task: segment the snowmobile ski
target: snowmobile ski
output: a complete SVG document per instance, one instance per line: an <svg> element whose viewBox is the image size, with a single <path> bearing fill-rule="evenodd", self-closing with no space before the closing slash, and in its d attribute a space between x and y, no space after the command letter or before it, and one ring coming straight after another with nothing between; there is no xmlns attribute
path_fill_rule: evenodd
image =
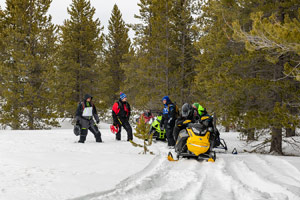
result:
<svg viewBox="0 0 300 200"><path fill-rule="evenodd" d="M170 151L168 154L168 160L171 161L177 161L179 160L175 160L173 157L172 153Z"/></svg>

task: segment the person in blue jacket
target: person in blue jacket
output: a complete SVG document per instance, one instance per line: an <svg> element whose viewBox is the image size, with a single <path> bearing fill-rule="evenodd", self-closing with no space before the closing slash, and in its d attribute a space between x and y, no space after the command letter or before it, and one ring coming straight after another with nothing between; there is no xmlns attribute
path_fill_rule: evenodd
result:
<svg viewBox="0 0 300 200"><path fill-rule="evenodd" d="M169 148L174 148L175 144L175 141L173 135L173 130L177 116L176 106L174 105L168 96L164 96L162 99L162 101L164 105L162 121L161 125L162 124L166 131L166 134Z"/></svg>

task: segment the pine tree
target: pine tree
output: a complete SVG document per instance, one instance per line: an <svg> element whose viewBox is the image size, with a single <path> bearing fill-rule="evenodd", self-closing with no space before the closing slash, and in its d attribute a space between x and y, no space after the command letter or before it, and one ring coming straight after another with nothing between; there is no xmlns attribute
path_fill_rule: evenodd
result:
<svg viewBox="0 0 300 200"><path fill-rule="evenodd" d="M1 7L0 8L0 38L4 37L3 36L3 34L5 26L5 14ZM5 47L3 43L3 40L0 40L0 61L1 59L0 65L2 65L2 61L5 60L5 56L4 58L3 55L4 57ZM3 97L2 92L3 88L1 86L0 88L0 101L2 101L2 95ZM2 82L3 81L2 74L0 74L0 82ZM1 115L1 110L0 112L0 117Z"/></svg>
<svg viewBox="0 0 300 200"><path fill-rule="evenodd" d="M194 33L192 29L194 21L192 17L192 3L196 1L189 0L185 1L181 0L155 1L149 1L143 0L140 4L140 13L137 17L142 23L131 26L137 35L134 39L135 51L133 62L125 65L124 68L126 76L126 91L133 87L139 92L135 92L136 97L135 102L137 106L158 109L161 105L160 99L166 95L170 95L173 100L181 103L188 100L192 96L191 85L194 79L195 60L192 54L196 54L193 44L194 40ZM133 78L135 76L141 77L139 79Z"/></svg>
<svg viewBox="0 0 300 200"><path fill-rule="evenodd" d="M182 106L185 102L191 102L193 95L192 88L192 84L194 81L196 60L194 58L197 54L194 44L197 33L193 32L193 28L195 25L195 21L191 14L194 14L193 8L195 1L193 0L174 0L173 3L172 14L170 19L173 25L171 29L173 33L174 47L174 56L172 60L172 66L176 66L176 74L175 78L176 80L172 82L172 85L176 85L178 89L175 93L179 96L177 99Z"/></svg>
<svg viewBox="0 0 300 200"><path fill-rule="evenodd" d="M137 147L141 147L145 150L143 150L143 154L147 154L147 152L150 152L150 154L153 154L153 152L149 151L148 147L152 145L152 138L153 134L149 135L150 125L145 123L145 121L143 117L142 117L139 123L136 128L136 133L134 133L135 137L142 140L143 142L143 144L142 145L134 142L133 141L129 141L131 142L133 146Z"/></svg>
<svg viewBox="0 0 300 200"><path fill-rule="evenodd" d="M165 63L168 63L167 54L168 53L166 43L169 37L167 34L169 30L169 23L166 19L169 12L165 9L169 7L170 2L142 0L139 5L140 7L140 15L134 16L141 21L141 24L132 25L132 27L135 32L136 36L134 39L135 50L131 55L131 62L124 64L123 69L125 70L126 78L124 91L133 92L129 89L135 88L135 106L143 108L148 107L155 108L159 108L161 103L157 100L167 94L169 86L166 82L169 78L168 68Z"/></svg>
<svg viewBox="0 0 300 200"><path fill-rule="evenodd" d="M267 58L268 51L254 52L250 52L246 50L244 43L234 40L233 34L232 23L238 21L244 31L248 32L254 27L249 17L252 12L262 11L266 11L268 17L275 13L279 17L283 7L286 13L290 13L289 8L293 5L293 1L283 4L280 2L270 2L266 3L259 1L241 1L238 3L234 1L219 1L211 0L203 3L200 29L202 33L205 33L198 44L198 49L201 50L201 54L198 58L196 85L202 97L222 117L224 126L231 124L237 126L247 134L249 139L253 139L256 132L262 129L270 129L272 137L270 141L272 151L282 154L281 141L282 143L282 128L288 126L297 122L298 118L296 115L292 115L287 106L296 101L299 87L295 81L288 79L280 81L274 81L283 75L283 67L285 62L292 58L290 55L280 59L276 62L270 63Z"/></svg>
<svg viewBox="0 0 300 200"><path fill-rule="evenodd" d="M103 45L104 39L101 33L102 29L99 19L93 19L95 12L95 8L92 7L89 0L73 0L68 10L71 19L65 20L60 32L59 62L58 69L59 82L58 86L59 96L59 103L61 108L60 112L64 114L73 115L77 105L83 98L84 94L88 93L94 96L98 100L103 101L103 93L102 82L105 78L104 74L105 70L101 71L103 66L101 63L103 51ZM110 77L106 73L107 80Z"/></svg>
<svg viewBox="0 0 300 200"><path fill-rule="evenodd" d="M268 18L263 17L263 12L254 13L250 16L253 22L253 29L249 32L243 31L238 23L234 23L235 31L235 37L245 42L247 50L251 51L260 50L264 50L268 51L269 59L272 62L276 62L279 56L289 53L291 54L295 54L295 57L300 57L300 35L299 31L300 23L300 10L299 8L298 16L291 19L287 14L284 18L284 22L280 22L277 18L275 14ZM290 63L286 63L285 70L286 77L289 76L293 77L300 81L300 71L298 68L300 62L293 63L289 62ZM298 60L297 58L292 60Z"/></svg>
<svg viewBox="0 0 300 200"><path fill-rule="evenodd" d="M54 73L56 45L56 35L55 37L56 28L51 22L51 16L46 16L52 0L37 0L33 1L25 0L6 0L6 10L4 10L5 17L1 19L1 40L2 44L1 55L1 63L0 67L2 82L1 86L4 103L2 110L1 123L8 125L14 129L39 129L57 125L56 116L56 109L54 99Z"/></svg>
<svg viewBox="0 0 300 200"><path fill-rule="evenodd" d="M122 15L117 5L115 4L112 11L111 17L109 21L108 30L108 34L106 37L107 45L107 49L105 55L105 63L110 70L112 79L112 83L110 89L110 96L113 101L117 99L119 95L120 89L124 82L124 70L120 67L125 61L125 55L129 53L129 49L131 44L128 34L129 29L126 27L125 23L122 18Z"/></svg>

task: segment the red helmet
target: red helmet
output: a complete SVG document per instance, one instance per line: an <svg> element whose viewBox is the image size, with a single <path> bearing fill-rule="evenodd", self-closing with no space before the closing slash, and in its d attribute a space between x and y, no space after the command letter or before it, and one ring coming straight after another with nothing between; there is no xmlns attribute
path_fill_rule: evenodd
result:
<svg viewBox="0 0 300 200"><path fill-rule="evenodd" d="M119 129L119 127L117 126L111 125L110 128L111 132L114 134L118 133Z"/></svg>

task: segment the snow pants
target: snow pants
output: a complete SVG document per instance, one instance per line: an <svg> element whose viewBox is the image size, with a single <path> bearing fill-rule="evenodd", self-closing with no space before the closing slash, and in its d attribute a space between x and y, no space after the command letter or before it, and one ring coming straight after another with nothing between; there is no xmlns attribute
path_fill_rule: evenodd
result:
<svg viewBox="0 0 300 200"><path fill-rule="evenodd" d="M98 128L93 120L82 119L80 125L81 125L81 129L80 138L78 142L80 143L84 143L86 139L88 131L89 129L94 135L97 143L98 142L102 142L101 135L101 134Z"/></svg>
<svg viewBox="0 0 300 200"><path fill-rule="evenodd" d="M168 146L175 146L175 142L176 143L174 139L173 132L173 127L169 126L171 127L167 126L166 130L166 134L168 143Z"/></svg>
<svg viewBox="0 0 300 200"><path fill-rule="evenodd" d="M123 126L125 130L126 130L127 134L127 141L132 140L133 140L132 128L128 121L129 120L122 120L122 124L120 125L119 123L119 130L117 134L116 135L116 140L121 140L121 130Z"/></svg>

